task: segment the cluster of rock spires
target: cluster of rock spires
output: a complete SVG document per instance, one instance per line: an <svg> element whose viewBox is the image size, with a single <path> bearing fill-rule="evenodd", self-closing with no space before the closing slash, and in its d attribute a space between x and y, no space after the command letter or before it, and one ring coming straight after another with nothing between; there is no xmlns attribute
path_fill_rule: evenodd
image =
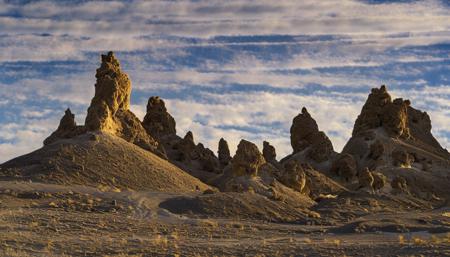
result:
<svg viewBox="0 0 450 257"><path fill-rule="evenodd" d="M284 186L298 193L317 196L325 191L332 193L343 188L336 187L330 178L341 179L343 183L350 186L356 183L357 188L380 191L390 179L392 189L406 192L409 184L414 184L404 177L396 175L386 176L387 168L415 168L427 171L440 163L433 163L435 156L447 165L450 159L448 152L440 146L431 133L431 121L427 114L412 108L409 100L398 99L392 100L385 86L373 89L355 123L351 138L341 153L336 153L329 138L319 128L316 122L304 106L301 111L293 120L290 131L293 153L277 162L276 148L264 140L262 154L255 144L245 140L241 140L232 158L226 139L220 138L217 155L201 143L195 144L193 133L189 131L183 138L176 135L176 122L167 109L163 100L156 96L149 97L147 108L147 112L142 122L129 110L131 90L131 83L127 75L120 69L120 65L113 52L101 57L101 65L96 74L95 95L91 102L84 126L77 126L73 115L68 108L56 131L44 141L45 146L60 139L69 138L91 131L102 131L118 136L169 161L203 181L226 191L231 190L238 191L253 190L268 192L275 196L279 190L285 192ZM318 191L319 186L323 191Z"/></svg>

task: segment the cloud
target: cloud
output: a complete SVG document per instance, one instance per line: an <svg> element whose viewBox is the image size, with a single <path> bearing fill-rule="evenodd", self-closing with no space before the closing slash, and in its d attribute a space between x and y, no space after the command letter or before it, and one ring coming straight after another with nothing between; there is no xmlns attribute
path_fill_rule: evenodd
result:
<svg viewBox="0 0 450 257"><path fill-rule="evenodd" d="M414 106L429 113L433 123L433 132L444 147L450 148L449 114L448 103L450 98L449 87L450 7L439 0L382 2L343 0L337 5L335 0L273 1L268 0L254 1L241 0L231 1L206 0L192 1L0 1L0 74L0 157L0 161L32 150L40 146L43 139L55 128L65 108L70 107L76 114L77 122L82 124L90 100L94 93L95 73L99 60L99 52L115 50L123 68L130 76L133 84L132 111L143 119L148 96L160 95L166 100L169 110L176 118L180 136L192 129L197 142L201 141L215 151L220 137L228 139L233 152L240 139L245 138L254 141L261 149L263 140L268 140L276 146L279 157L290 153L289 128L293 118L304 105L332 140L335 149L340 150L350 136L354 121L371 87L387 83L393 95L411 99Z"/></svg>

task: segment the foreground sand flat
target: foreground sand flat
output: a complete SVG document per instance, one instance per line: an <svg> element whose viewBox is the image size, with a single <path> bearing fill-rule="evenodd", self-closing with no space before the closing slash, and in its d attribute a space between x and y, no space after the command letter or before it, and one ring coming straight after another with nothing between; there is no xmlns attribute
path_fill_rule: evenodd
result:
<svg viewBox="0 0 450 257"><path fill-rule="evenodd" d="M370 214L348 222L340 222L334 226L295 224L283 224L265 221L193 217L189 215L175 215L162 208L158 207L160 202L177 196L169 193L139 192L114 190L81 186L67 186L22 182L1 182L0 199L0 255L5 256L213 256L344 256L443 256L450 254L450 207L427 211L414 210L396 213L381 212ZM362 222L366 221L367 226L356 234L352 229L355 220Z"/></svg>

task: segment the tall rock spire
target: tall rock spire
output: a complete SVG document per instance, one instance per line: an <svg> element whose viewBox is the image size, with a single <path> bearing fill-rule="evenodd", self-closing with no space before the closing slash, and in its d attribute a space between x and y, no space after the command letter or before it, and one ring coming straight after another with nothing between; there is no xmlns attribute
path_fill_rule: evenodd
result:
<svg viewBox="0 0 450 257"><path fill-rule="evenodd" d="M126 74L121 71L120 64L112 52L108 52L108 55L101 55L101 66L97 69L96 74L95 95L91 102L86 119L85 124L88 130L93 130L116 131L118 126L115 117L118 111L128 111L130 103L131 87L131 82Z"/></svg>
<svg viewBox="0 0 450 257"><path fill-rule="evenodd" d="M144 149L149 150L165 158L165 152L161 145L145 130L140 121L129 109L131 92L131 82L127 75L121 70L119 62L111 51L107 55L101 55L101 64L96 73L97 80L95 86L95 94L91 102L85 122L85 126L88 131L102 131L111 133L137 145Z"/></svg>

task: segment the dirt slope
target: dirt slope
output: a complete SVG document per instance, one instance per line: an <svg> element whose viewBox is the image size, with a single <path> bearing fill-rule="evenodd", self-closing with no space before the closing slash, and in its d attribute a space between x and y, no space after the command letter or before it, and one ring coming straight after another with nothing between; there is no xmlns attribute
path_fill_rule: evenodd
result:
<svg viewBox="0 0 450 257"><path fill-rule="evenodd" d="M177 192L202 191L210 187L180 169L152 153L141 148L118 137L105 133L88 133L69 139L61 140L43 147L29 154L14 159L0 165L0 179L28 180L64 184L76 184L98 186L107 186L137 190L161 191L166 192Z"/></svg>

